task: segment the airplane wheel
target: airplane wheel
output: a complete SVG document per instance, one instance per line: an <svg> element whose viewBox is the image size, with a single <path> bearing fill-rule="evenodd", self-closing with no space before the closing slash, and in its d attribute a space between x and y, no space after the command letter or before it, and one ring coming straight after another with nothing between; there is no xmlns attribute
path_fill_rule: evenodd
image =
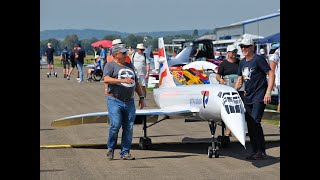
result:
<svg viewBox="0 0 320 180"><path fill-rule="evenodd" d="M213 152L214 154L212 147L210 145L208 148L208 157L211 158L213 157Z"/></svg>
<svg viewBox="0 0 320 180"><path fill-rule="evenodd" d="M142 137L139 139L139 148L143 150L146 149L150 149L152 144L152 142L150 138L146 138Z"/></svg>
<svg viewBox="0 0 320 180"><path fill-rule="evenodd" d="M97 70L97 72L96 73L92 73L94 74L92 75L94 80L96 81L100 81L101 80L103 76L103 72L101 70Z"/></svg>

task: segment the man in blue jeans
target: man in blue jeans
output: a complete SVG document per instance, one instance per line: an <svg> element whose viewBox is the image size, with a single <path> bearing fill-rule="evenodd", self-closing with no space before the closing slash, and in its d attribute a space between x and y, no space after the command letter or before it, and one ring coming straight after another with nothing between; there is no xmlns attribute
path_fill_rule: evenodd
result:
<svg viewBox="0 0 320 180"><path fill-rule="evenodd" d="M76 44L75 46L77 50L76 50L75 54L76 64L77 62L77 67L79 71L79 78L81 78L77 81L80 83L84 82L83 81L83 69L84 59L86 55L84 49L82 49L80 44Z"/></svg>
<svg viewBox="0 0 320 180"><path fill-rule="evenodd" d="M271 93L275 77L273 72L270 68L266 60L262 56L255 54L254 44L252 39L243 39L239 45L241 48L242 53L245 57L240 61L238 71L238 81L244 81L245 88L243 101L245 106L246 112L246 118L249 136L252 149L252 153L245 159L258 160L265 159L266 155L265 146L265 142L263 130L261 125L261 121L266 105L271 102ZM235 88L238 90L241 87L237 83ZM267 82L267 75L269 76L269 80Z"/></svg>
<svg viewBox="0 0 320 180"><path fill-rule="evenodd" d="M120 159L125 160L134 160L135 158L130 152L132 141L133 127L136 114L136 110L134 100L134 92L136 91L139 96L139 105L141 110L144 106L144 97L136 75L134 69L133 65L125 62L126 58L127 49L125 44L117 44L112 47L112 53L114 60L106 64L103 71L104 82L107 88L105 90L107 104L110 122L109 135L107 144L108 148L107 156L110 161L114 158L114 151L117 145L118 133L121 126L122 126L122 137L121 144Z"/></svg>

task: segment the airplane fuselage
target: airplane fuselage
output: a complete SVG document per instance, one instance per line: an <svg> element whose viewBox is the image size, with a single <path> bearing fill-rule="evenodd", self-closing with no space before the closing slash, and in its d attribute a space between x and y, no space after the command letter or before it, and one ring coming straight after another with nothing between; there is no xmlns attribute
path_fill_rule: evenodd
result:
<svg viewBox="0 0 320 180"><path fill-rule="evenodd" d="M221 115L221 106L223 109L223 98L221 95L219 98L219 92L222 96L223 93L234 94L238 95L237 91L233 88L229 87L230 86L216 84L214 85L205 84L203 85L191 85L185 86L185 85L173 87L154 89L154 95L156 103L160 108L170 107L173 103L177 106L186 106L200 108L199 115L202 119L210 121L217 121L222 120Z"/></svg>

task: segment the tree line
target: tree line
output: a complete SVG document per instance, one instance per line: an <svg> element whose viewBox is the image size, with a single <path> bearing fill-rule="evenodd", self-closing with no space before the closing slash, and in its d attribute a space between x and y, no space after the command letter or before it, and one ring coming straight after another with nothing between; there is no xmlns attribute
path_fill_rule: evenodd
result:
<svg viewBox="0 0 320 180"><path fill-rule="evenodd" d="M101 39L94 38L86 39L79 40L78 36L75 34L71 34L73 35L67 35L64 40L60 40L58 39L52 38L45 40L40 41L40 49L44 51L47 47L47 43L51 43L53 48L56 50L55 53L56 56L60 55L60 54L64 47L68 47L68 51L72 50L75 44L81 44L82 48L86 50L87 55L93 55L93 47L90 45L94 42L101 40L109 40L120 39L129 47L135 48L138 43L143 43L147 47L152 47L152 51L158 48L158 38L154 38L150 36L142 36L130 34L125 38L123 38L119 35L109 35L105 36ZM165 44L171 44L173 39L180 39L193 40L199 37L198 32L198 30L194 30L193 34L191 35L186 34L171 36L165 36L164 39Z"/></svg>

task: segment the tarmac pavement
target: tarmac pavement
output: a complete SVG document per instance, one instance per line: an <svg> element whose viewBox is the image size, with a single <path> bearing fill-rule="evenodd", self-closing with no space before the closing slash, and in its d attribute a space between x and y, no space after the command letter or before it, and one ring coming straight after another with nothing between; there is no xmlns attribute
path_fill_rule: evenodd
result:
<svg viewBox="0 0 320 180"><path fill-rule="evenodd" d="M75 70L70 80L63 78L62 68L57 67L58 77L46 77L47 70L45 66L40 71L40 179L47 179L128 179L185 179L247 179L280 179L280 132L277 126L266 123L262 124L265 135L268 159L257 161L249 161L244 158L250 151L250 144L247 138L246 149L232 136L230 147L220 149L220 158L208 158L207 150L211 137L208 122L199 122L185 123L184 119L166 120L148 128L148 135L152 140L152 149L146 150L138 150L139 138L143 136L142 126L136 124L134 128L132 153L137 159L133 161L127 161L119 160L119 146L115 153L115 160L109 161L106 157L106 144L109 124L92 124L63 127L52 127L51 123L53 120L73 115L95 112L107 111L103 83L99 82L91 82L77 83ZM156 108L151 91L148 91L147 99L148 108ZM218 125L218 135L221 134L221 127ZM121 131L120 129L118 145L121 141ZM85 67L85 78L87 72Z"/></svg>

